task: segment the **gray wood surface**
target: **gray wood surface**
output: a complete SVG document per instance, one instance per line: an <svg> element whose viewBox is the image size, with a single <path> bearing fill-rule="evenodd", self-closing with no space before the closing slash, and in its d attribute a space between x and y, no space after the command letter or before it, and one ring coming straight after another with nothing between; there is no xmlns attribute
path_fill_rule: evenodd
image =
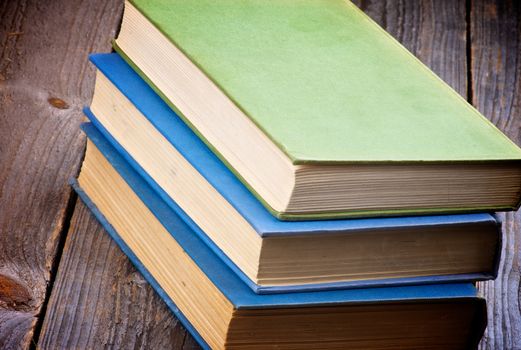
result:
<svg viewBox="0 0 521 350"><path fill-rule="evenodd" d="M43 349L86 349L110 347L120 349L195 349L199 348L171 312L102 228L83 203L78 200L63 253L59 270L40 337L39 346Z"/></svg>
<svg viewBox="0 0 521 350"><path fill-rule="evenodd" d="M84 139L77 129L82 118L81 107L89 101L93 85L93 71L85 59L90 51L107 51L118 24L121 7L119 1L22 1L0 1L0 235L0 349L27 348L32 342L34 332L39 326L39 315L45 305L60 249L60 243L70 218L70 206L71 190L66 181L77 173L83 153Z"/></svg>
<svg viewBox="0 0 521 350"><path fill-rule="evenodd" d="M92 93L93 70L86 61L87 52L108 51L117 29L122 9L122 0L98 1L60 0L39 2L20 1L0 1L0 175L0 349L14 349L38 346L45 349L66 348L98 348L197 349L197 345L104 231L82 203L72 196L65 181L76 173L82 156L84 141L77 128L82 118L81 107L87 104ZM519 1L446 0L356 0L355 3L387 30L517 142L521 144L521 83L519 77L521 67L521 14ZM506 214L505 219L504 258L497 281L480 284L480 289L487 299L489 307L489 326L481 344L481 349L521 349L520 282L520 214Z"/></svg>
<svg viewBox="0 0 521 350"><path fill-rule="evenodd" d="M520 146L521 143L521 2L516 0L502 1L481 1L473 0L470 15L470 33L471 43L470 60L472 89L470 97L476 107ZM482 340L481 349L521 349L521 307L520 303L521 289L520 281L521 263L521 212L500 215L504 222L502 261L497 280L490 282L480 283L479 289L488 301L488 327Z"/></svg>

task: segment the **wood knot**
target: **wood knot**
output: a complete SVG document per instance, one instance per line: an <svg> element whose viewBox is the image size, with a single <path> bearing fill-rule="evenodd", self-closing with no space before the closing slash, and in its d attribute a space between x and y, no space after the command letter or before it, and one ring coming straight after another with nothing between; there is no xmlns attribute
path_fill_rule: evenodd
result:
<svg viewBox="0 0 521 350"><path fill-rule="evenodd" d="M60 109L68 109L69 107L69 105L63 100L59 98L54 97L50 97L48 100L49 104L50 104L54 107Z"/></svg>
<svg viewBox="0 0 521 350"><path fill-rule="evenodd" d="M24 309L28 307L32 298L31 294L27 287L20 282L8 276L0 275L0 305L4 304L5 307L16 309Z"/></svg>

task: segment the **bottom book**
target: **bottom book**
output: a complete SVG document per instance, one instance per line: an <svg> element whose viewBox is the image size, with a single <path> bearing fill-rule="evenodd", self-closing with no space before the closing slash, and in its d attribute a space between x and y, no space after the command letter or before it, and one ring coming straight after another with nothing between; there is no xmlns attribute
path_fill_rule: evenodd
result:
<svg viewBox="0 0 521 350"><path fill-rule="evenodd" d="M257 295L213 253L125 161L91 124L85 124L83 128L89 138L86 155L78 180L73 182L73 186L116 242L200 344L205 348L220 349L422 349L466 349L476 347L486 325L486 301L478 296L473 284L448 284L273 294Z"/></svg>

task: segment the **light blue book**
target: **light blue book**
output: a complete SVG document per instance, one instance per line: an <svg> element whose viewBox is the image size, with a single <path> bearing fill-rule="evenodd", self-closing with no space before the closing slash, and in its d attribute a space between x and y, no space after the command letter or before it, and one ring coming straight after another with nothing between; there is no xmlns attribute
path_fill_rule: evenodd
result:
<svg viewBox="0 0 521 350"><path fill-rule="evenodd" d="M276 220L264 207L197 136L117 54L98 54L90 57L98 69L98 85L105 85L106 100L112 101L108 108L102 109L103 89L96 90L91 109L85 109L86 115L112 145L158 194L191 228L197 235L257 293L271 293L285 291L297 291L481 280L495 278L497 271L501 241L500 227L494 217L485 213L475 214L304 221L293 222ZM158 134L147 139L151 142L162 141L161 148L170 152L160 160L156 146L145 143L138 133L146 129L145 135ZM169 173L169 178L159 179L152 174ZM152 149L148 156L140 154L139 149ZM169 154L177 154L176 161L169 161ZM127 106L123 111L118 111L119 105Z"/></svg>
<svg viewBox="0 0 521 350"><path fill-rule="evenodd" d="M208 245L157 193L112 146L94 126L86 124L82 127L90 141L79 181L73 180L74 188L115 241L194 337L205 348L247 348L256 346L266 348L350 348L453 349L472 348L477 345L486 325L486 311L485 300L477 296L476 288L470 283L336 290L294 293L256 294ZM144 211L149 216L147 221L139 222ZM101 157L91 158L98 150ZM79 184L87 184L83 189Z"/></svg>

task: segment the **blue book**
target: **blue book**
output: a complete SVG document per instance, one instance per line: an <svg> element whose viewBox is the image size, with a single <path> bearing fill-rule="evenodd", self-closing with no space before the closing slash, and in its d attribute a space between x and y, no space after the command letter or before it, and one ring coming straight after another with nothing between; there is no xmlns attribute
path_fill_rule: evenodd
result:
<svg viewBox="0 0 521 350"><path fill-rule="evenodd" d="M158 194L191 228L197 235L257 293L312 290L481 280L494 278L497 272L501 242L499 225L493 216L485 213L477 214L304 221L292 222L276 220L268 211L182 120L117 54L97 54L90 57L98 69L96 88L91 108L85 110L86 115L105 137Z"/></svg>
<svg viewBox="0 0 521 350"><path fill-rule="evenodd" d="M476 346L486 326L486 301L478 296L475 287L469 283L336 290L294 293L256 294L236 274L157 193L91 124L84 124L82 128L88 137L87 153L78 180L72 182L76 191L116 242L199 343L205 348L303 348L340 348L462 349Z"/></svg>

